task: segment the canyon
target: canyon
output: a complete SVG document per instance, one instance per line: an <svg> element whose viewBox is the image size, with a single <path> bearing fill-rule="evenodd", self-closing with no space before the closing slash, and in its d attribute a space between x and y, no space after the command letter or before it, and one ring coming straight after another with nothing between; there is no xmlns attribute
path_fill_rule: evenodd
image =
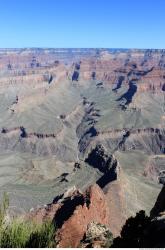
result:
<svg viewBox="0 0 165 250"><path fill-rule="evenodd" d="M90 223L94 222L104 224L110 229L114 236L118 236L126 220L141 210L145 210L148 215L153 208L164 183L165 171L165 50L109 49L26 49L0 49L0 199L5 191L9 194L11 215L25 215L39 222L46 218L50 218L56 222L58 227L58 243L60 247L78 246Z"/></svg>

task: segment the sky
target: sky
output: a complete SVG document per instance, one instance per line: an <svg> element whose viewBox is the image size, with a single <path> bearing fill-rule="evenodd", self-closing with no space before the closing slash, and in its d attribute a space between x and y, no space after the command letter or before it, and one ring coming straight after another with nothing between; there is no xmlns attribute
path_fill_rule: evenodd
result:
<svg viewBox="0 0 165 250"><path fill-rule="evenodd" d="M160 49L165 48L165 0L0 0L0 48L22 48L29 47L64 48L156 48Z"/></svg>

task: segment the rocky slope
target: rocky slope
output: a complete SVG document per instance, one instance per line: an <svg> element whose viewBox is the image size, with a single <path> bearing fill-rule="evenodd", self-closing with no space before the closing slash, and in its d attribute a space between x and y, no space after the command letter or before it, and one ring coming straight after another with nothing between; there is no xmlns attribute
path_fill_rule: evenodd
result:
<svg viewBox="0 0 165 250"><path fill-rule="evenodd" d="M28 219L32 219L38 223L40 223L45 220L50 219L54 222L57 228L57 233L56 240L59 247L78 247L85 234L87 230L88 225L94 221L98 223L102 223L103 224L108 225L109 217L110 216L109 212L109 208L107 204L106 200L102 191L97 185L89 187L83 194L79 190L73 189L62 195L61 197L57 197L55 201L52 204L48 205L44 208L34 211L27 215Z"/></svg>
<svg viewBox="0 0 165 250"><path fill-rule="evenodd" d="M123 224L120 230L121 237L114 237L117 223L118 223L118 217L117 210L114 215L113 205L109 207L106 197L97 184L91 186L83 193L75 188L75 187L69 190L60 196L56 197L52 203L42 208L32 211L25 216L24 219L33 221L39 223L43 223L44 221L51 220L56 226L56 234L54 239L57 243L57 247L109 247L112 245L112 247L163 247L164 245L165 220L164 211L165 205L164 186L158 196L154 206L151 211L150 217L146 216L144 211L139 211L135 217L131 217L125 222Z"/></svg>
<svg viewBox="0 0 165 250"><path fill-rule="evenodd" d="M74 186L83 192L90 186L97 183L104 193L106 202L113 216L109 216L108 223L111 227L114 235L118 235L125 220L130 216L142 209L149 213L161 189L158 179L163 180L162 174L165 169L165 59L165 50L136 50L102 49L13 49L7 50L1 48L0 53L0 169L0 197L5 190L9 193L11 202L10 210L16 213L23 213L34 207L50 203L55 197L59 197L66 191ZM55 204L49 207L53 215L60 206ZM80 206L83 214L86 206L83 202Z"/></svg>

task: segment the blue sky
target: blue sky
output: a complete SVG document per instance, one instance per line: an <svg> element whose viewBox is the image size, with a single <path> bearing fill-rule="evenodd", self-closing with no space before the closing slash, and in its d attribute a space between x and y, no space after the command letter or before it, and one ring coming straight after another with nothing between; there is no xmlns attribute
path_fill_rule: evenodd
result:
<svg viewBox="0 0 165 250"><path fill-rule="evenodd" d="M121 48L165 48L165 0L0 0L0 48L39 47L70 47L75 48L79 47L84 48L84 47Z"/></svg>

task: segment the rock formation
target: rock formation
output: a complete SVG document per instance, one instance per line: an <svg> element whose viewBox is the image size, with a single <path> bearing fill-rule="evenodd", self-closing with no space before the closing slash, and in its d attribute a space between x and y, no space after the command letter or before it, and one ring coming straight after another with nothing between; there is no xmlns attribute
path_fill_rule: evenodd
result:
<svg viewBox="0 0 165 250"><path fill-rule="evenodd" d="M81 247L84 248L90 247L95 248L101 247L99 248L106 247L110 247L113 241L113 236L108 227L99 223L91 222L88 226L88 227L83 240L82 239Z"/></svg>
<svg viewBox="0 0 165 250"><path fill-rule="evenodd" d="M159 181L164 184L165 163L164 165L165 141L165 50L93 49L30 49L0 49L0 160L0 198L4 191L9 193L11 208L15 214L23 214L33 208L38 206L36 217L38 221L55 216L59 229L67 232L69 225L76 224L74 210L78 215L85 214L86 228L89 221L91 210L84 199L86 190L92 185L98 184L102 191L96 189L99 194L103 191L107 205L111 211L108 221L109 228L115 236L119 235L122 227L128 217L133 216L140 210L144 210L149 214L161 189ZM72 186L77 186L76 190L72 191L72 199L64 199L62 194ZM44 204L48 204L56 197L53 203L43 208L38 208ZM70 207L68 213L64 213L66 206ZM96 214L99 218L102 214ZM81 232L87 229L81 228Z"/></svg>
<svg viewBox="0 0 165 250"><path fill-rule="evenodd" d="M99 223L103 224L108 225L110 213L105 197L102 191L98 186L99 185L95 185L90 187L83 193L77 190L71 190L71 192L68 192L61 196L56 198L57 201L43 208L33 211L25 217L31 219L38 223L43 223L41 222L48 219L52 220L55 224L57 228L57 234L56 239L59 247L78 247L86 232L89 224L93 222Z"/></svg>

